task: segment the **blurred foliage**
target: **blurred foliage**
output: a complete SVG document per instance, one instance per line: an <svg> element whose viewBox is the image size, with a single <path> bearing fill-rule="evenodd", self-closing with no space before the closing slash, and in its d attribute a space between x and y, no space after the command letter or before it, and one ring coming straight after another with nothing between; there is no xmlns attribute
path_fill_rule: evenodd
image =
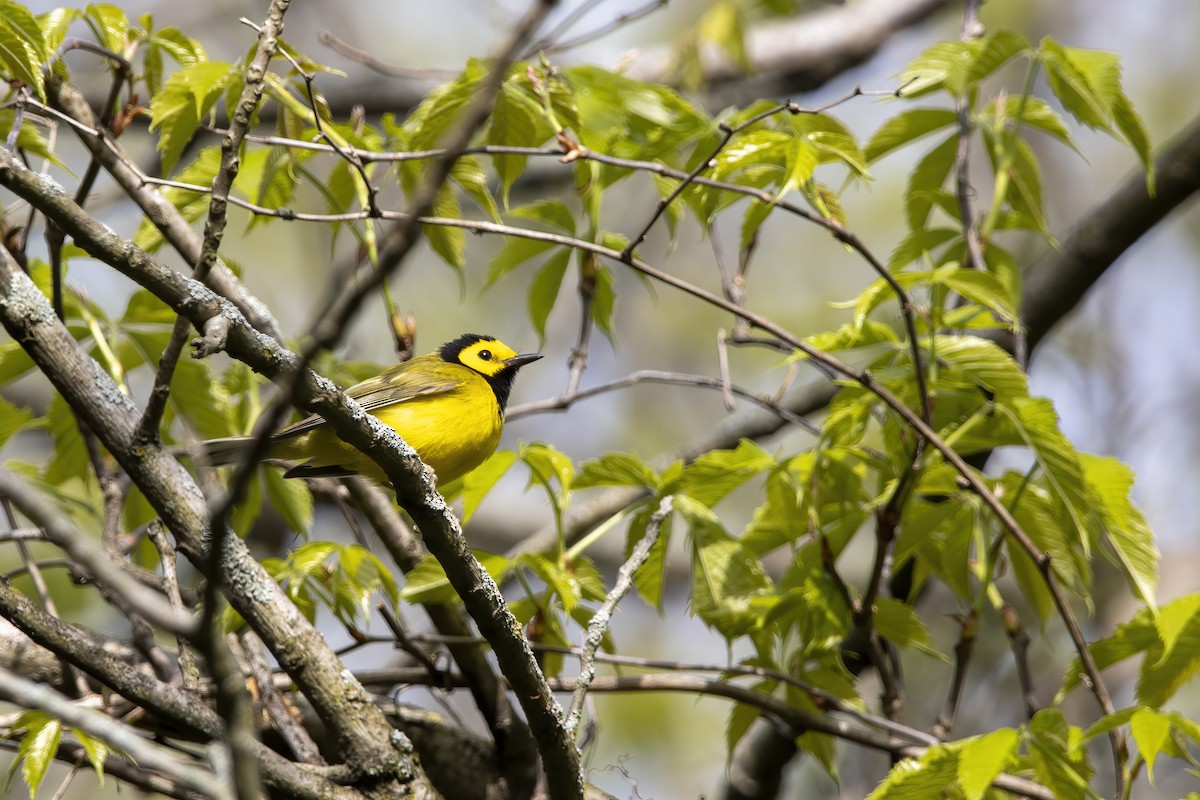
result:
<svg viewBox="0 0 1200 800"><path fill-rule="evenodd" d="M753 689L816 710L805 684L859 707L868 705L845 662L844 641L858 625L889 646L942 658L912 597L935 581L950 592L963 613L1002 609L1015 589L1000 579L1010 569L1020 600L1044 620L1056 613L1046 573L1085 605L1092 603L1093 557L1102 553L1124 576L1141 610L1091 649L1102 667L1135 657L1140 664L1137 704L1081 730L1057 706L1041 710L1028 724L934 746L897 764L871 797L984 796L1003 770L1033 777L1060 796L1091 796L1094 772L1085 743L1115 727L1127 727L1148 774L1161 756L1190 760L1200 725L1164 707L1200 666L1200 594L1156 605L1157 552L1152 534L1129 495L1133 473L1115 459L1081 453L1063 433L1052 402L1032 395L1022 366L985 334L1019 330L1020 274L1008 242L1021 233L1049 238L1042 171L1029 139L1042 135L1079 152L1065 117L1032 91L1039 74L1067 116L1129 145L1154 181L1148 136L1123 87L1117 57L999 30L972 41L935 43L898 75L894 115L864 138L834 117L764 100L711 115L678 91L591 66L560 67L544 58L510 65L472 152L458 159L420 232L450 268L462 269L470 230L503 234L487 282L525 280L529 321L540 337L567 284L584 297L584 322L617 341L615 273L639 254L626 234L604 228L602 211L613 187L637 174L650 175L670 231L689 213L705 230L725 214L741 215L740 257L749 259L767 217L807 218L839 236L854 228L838 196L882 159L903 152L913 166L897 204L909 229L878 277L847 305L843 325L805 337L813 348L864 353L863 374L916 410L924 405L914 376L921 370L936 434L962 456L1019 447L1029 468L980 476L1046 558L1037 564L933 447L924 447L864 380L842 384L809 448L773 454L751 441L658 468L629 451L577 463L547 443L499 453L459 485L467 519L509 470L523 469L553 511L560 541L547 552L510 557L478 553L489 574L523 587L512 609L536 642L569 645L609 590L589 551L600 538L624 534L630 550L665 497L673 510L635 582L639 595L661 610L670 541L685 538L690 571L690 612L730 643L750 647L741 663L789 676L797 685L763 679ZM290 48L267 81L276 121L271 144L248 144L232 191L255 209L257 225L285 220L316 195L333 231L349 230L371 260L376 248L376 186L414 193L440 143L488 75L488 63L475 59L405 116L364 123L334 120L300 73L321 67ZM191 222L205 217L220 150L190 147L201 127L216 125L242 89L244 64L209 61L204 47L183 32L104 4L36 16L10 0L0 0L0 65L16 91L44 98L47 72L66 74L55 53L72 21L85 21L101 46L137 60L135 82L146 94L169 199ZM387 565L358 545L313 540L266 566L310 620L321 607L350 629L369 617L371 599L443 604L456 599L439 565L428 558L400 584ZM130 375L153 371L174 323L175 314L144 288L133 293L123 314L112 317L67 284L65 322L79 343L128 395ZM249 432L261 410L262 381L239 363L223 371L184 359L178 367L159 435L179 443ZM53 439L54 453L44 464L11 464L83 527L99 536L104 514L82 438L70 410L58 395L42 416L0 400L0 444L25 428L41 428ZM894 567L914 570L910 598L867 597L840 577L837 562L855 540L872 535L894 513ZM788 12L791 3L714 3L679 48L678 69L684 87L695 82L697 49L708 40L742 66L747 15ZM305 485L263 465L233 519L243 534L267 505L296 533L309 533L315 501ZM581 493L606 487L635 487L643 498L578 543L567 542L564 515ZM974 219L964 219L955 174L959 137L978 134L992 179ZM574 176L572 196L511 205L512 191L533 158L558 158ZM20 750L23 780L35 793L62 730L52 718L25 715ZM34 369L18 342L0 342L0 385L8 385ZM738 530L723 518L723 500L745 486L758 494L752 519ZM60 163L33 122L23 119L16 141L26 152ZM134 533L155 515L135 490L125 495L124 523ZM731 750L761 711L735 704L725 734ZM990 97L986 81L1001 70L1018 70L1024 92ZM834 772L832 739L808 733L797 742ZM374 369L323 357L317 367L346 382ZM147 219L133 240L151 253L166 242ZM35 261L30 272L49 295L50 267ZM910 315L915 342L893 314L899 299ZM782 552L788 566L774 578L763 561ZM1060 698L1082 679L1077 665L1062 680ZM76 731L94 764L103 746ZM972 264L968 237L981 241L982 263ZM549 656L544 669L559 673L562 657ZM0 129L15 125L14 112L4 110Z"/></svg>

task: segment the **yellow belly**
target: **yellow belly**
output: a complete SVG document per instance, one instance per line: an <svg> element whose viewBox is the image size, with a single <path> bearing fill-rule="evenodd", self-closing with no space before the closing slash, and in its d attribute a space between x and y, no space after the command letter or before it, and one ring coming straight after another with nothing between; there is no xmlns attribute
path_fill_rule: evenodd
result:
<svg viewBox="0 0 1200 800"><path fill-rule="evenodd" d="M502 427L502 419L490 388L485 387L487 394L459 390L426 397L418 397L378 409L371 413L401 436L435 472L440 484L446 484L476 468L494 452L499 443ZM271 451L276 458L304 460L311 467L342 467L349 471L365 475L386 484L388 480L376 463L352 446L342 441L329 426L324 425L303 435L280 441Z"/></svg>

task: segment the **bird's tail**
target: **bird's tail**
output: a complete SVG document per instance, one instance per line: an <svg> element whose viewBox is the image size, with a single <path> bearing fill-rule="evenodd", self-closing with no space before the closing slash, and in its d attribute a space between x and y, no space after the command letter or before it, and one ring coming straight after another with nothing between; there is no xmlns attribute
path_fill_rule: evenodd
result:
<svg viewBox="0 0 1200 800"><path fill-rule="evenodd" d="M200 442L189 447L188 452L196 466L213 467L229 466L240 463L248 457L254 441L253 437L231 437L211 440Z"/></svg>

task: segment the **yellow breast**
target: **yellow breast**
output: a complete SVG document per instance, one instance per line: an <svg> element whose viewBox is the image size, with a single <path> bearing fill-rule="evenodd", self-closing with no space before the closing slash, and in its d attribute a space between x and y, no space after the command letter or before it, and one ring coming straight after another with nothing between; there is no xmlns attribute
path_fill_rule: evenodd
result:
<svg viewBox="0 0 1200 800"><path fill-rule="evenodd" d="M485 380L477 375L468 375L452 390L430 395L414 397L376 409L371 413L398 433L436 473L439 484L449 483L478 466L494 452L499 443L503 422L495 395ZM374 461L338 437L329 426L323 425L307 433L281 441L272 448L272 457L305 461L310 467L340 467L346 472L363 474L386 485L389 481Z"/></svg>

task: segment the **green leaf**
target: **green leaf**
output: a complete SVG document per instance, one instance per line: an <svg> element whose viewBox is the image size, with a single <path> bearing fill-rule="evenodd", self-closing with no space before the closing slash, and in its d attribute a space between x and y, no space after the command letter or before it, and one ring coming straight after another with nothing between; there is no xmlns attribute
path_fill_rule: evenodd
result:
<svg viewBox="0 0 1200 800"><path fill-rule="evenodd" d="M956 124L956 114L953 110L936 108L915 108L906 110L887 119L874 134L866 146L865 155L868 162L872 162L893 151L936 131Z"/></svg>
<svg viewBox="0 0 1200 800"><path fill-rule="evenodd" d="M310 531L313 519L313 497L305 481L285 479L280 469L268 468L261 471L264 477L267 499L270 504L282 518L289 529L301 535L307 535Z"/></svg>
<svg viewBox="0 0 1200 800"><path fill-rule="evenodd" d="M1019 738L1018 732L1010 728L1001 728L979 737L973 737L962 742L957 771L958 783L966 800L982 800L992 783L1006 768L1016 755Z"/></svg>
<svg viewBox="0 0 1200 800"><path fill-rule="evenodd" d="M431 224L424 224L421 228L431 247L445 262L460 271L465 264L466 233L464 229L452 226ZM452 187L445 183L439 190L432 210L434 216L456 219L462 218L462 210Z"/></svg>
<svg viewBox="0 0 1200 800"><path fill-rule="evenodd" d="M885 778L867 798L867 800L913 800L942 797L947 787L955 784L960 759L959 749L955 743L932 745L918 758L905 758L895 764Z"/></svg>
<svg viewBox="0 0 1200 800"><path fill-rule="evenodd" d="M1089 547L1090 535L1098 527L1093 524L1100 522L1084 475L1079 453L1060 430L1056 413L1051 402L1043 398L1016 399L1012 405L997 405L997 410L1008 417L1015 425L1019 437L1030 450L1039 466L1064 519L1070 523L1074 537L1086 551Z"/></svg>
<svg viewBox="0 0 1200 800"><path fill-rule="evenodd" d="M426 555L413 570L407 574L405 584L399 594L400 598L410 603L425 604L459 602L458 596L450 584L440 563L431 555ZM479 551L473 551L476 558L493 579L500 580L510 565L510 560L502 556Z"/></svg>
<svg viewBox="0 0 1200 800"><path fill-rule="evenodd" d="M742 439L736 448L729 450L715 450L704 454L685 466L678 480L665 486L661 492L683 494L710 508L731 491L752 477L775 466L776 460L771 454L749 439Z"/></svg>
<svg viewBox="0 0 1200 800"><path fill-rule="evenodd" d="M39 711L26 711L12 724L12 729L25 728L25 732L18 746L17 759L21 765L22 777L29 791L30 800L36 800L39 789L49 766L54 760L61 737L62 727L60 722L45 712Z"/></svg>
<svg viewBox="0 0 1200 800"><path fill-rule="evenodd" d="M161 154L164 174L169 174L203 118L211 111L222 94L238 76L237 70L229 63L205 61L195 63L173 74L159 93L151 98L150 111L152 119L150 130L160 133L156 147Z"/></svg>
<svg viewBox="0 0 1200 800"><path fill-rule="evenodd" d="M667 551L672 533L673 515L668 515L661 520L658 539L651 548L645 561L635 574L634 580L638 593L652 606L662 612L662 589L665 577ZM649 521L657 510L657 504L644 503L632 518L626 535L625 554L629 555L637 543L645 536Z"/></svg>
<svg viewBox="0 0 1200 800"><path fill-rule="evenodd" d="M1011 403L1019 399L1028 397L1028 383L1026 375L1010 354L989 339L967 335L955 336L937 336L934 341L934 350L939 361L970 379L973 384L986 392L997 402Z"/></svg>
<svg viewBox="0 0 1200 800"><path fill-rule="evenodd" d="M906 237L899 242L890 255L886 266L889 271L894 272L923 257L950 242L961 237L961 231L949 228L918 228L912 230Z"/></svg>
<svg viewBox="0 0 1200 800"><path fill-rule="evenodd" d="M84 18L101 44L106 48L116 53L124 53L127 47L129 22L124 10L114 5L106 3L92 3L87 6L84 12Z"/></svg>
<svg viewBox="0 0 1200 800"><path fill-rule="evenodd" d="M112 749L106 742L94 737L79 729L72 727L70 732L82 745L97 776L99 787L103 787L105 778L104 765Z"/></svg>
<svg viewBox="0 0 1200 800"><path fill-rule="evenodd" d="M924 156L910 175L905 194L905 204L909 229L916 230L923 228L934 204L932 198L942 188L954 164L957 144L957 136L950 136Z"/></svg>
<svg viewBox="0 0 1200 800"><path fill-rule="evenodd" d="M233 406L228 390L215 378L206 362L186 358L180 360L172 377L171 388L171 400L183 419L201 439L222 438L240 433L233 424Z"/></svg>
<svg viewBox="0 0 1200 800"><path fill-rule="evenodd" d="M408 145L411 150L426 150L440 145L443 136L455 122L465 105L471 100L480 82L488 73L488 68L482 60L472 59L461 74L456 79L438 87L428 94L403 122L402 129L409 139Z"/></svg>
<svg viewBox="0 0 1200 800"><path fill-rule="evenodd" d="M613 272L606 267L600 266L595 272L595 285L594 294L591 306L591 316L596 325L608 338L612 342L616 342L616 335L613 326L613 313L616 299Z"/></svg>
<svg viewBox="0 0 1200 800"><path fill-rule="evenodd" d="M509 237L493 259L489 267L487 285L491 285L523 263L555 246L555 242L519 237Z"/></svg>
<svg viewBox="0 0 1200 800"><path fill-rule="evenodd" d="M549 589L562 601L564 611L570 614L577 608L582 599L582 586L574 574L556 559L542 554L524 554L518 562L528 567L544 581Z"/></svg>
<svg viewBox="0 0 1200 800"><path fill-rule="evenodd" d="M27 85L39 99L45 100L45 88L43 68L50 57L42 30L37 20L26 7L10 0L0 0L0 65L6 67L11 76Z"/></svg>
<svg viewBox="0 0 1200 800"><path fill-rule="evenodd" d="M211 184L219 168L220 150L216 147L201 149L194 161L178 173L174 178L179 182L206 186ZM209 196L203 193L172 187L162 190L164 195L181 213L187 221L194 222L206 214L209 207ZM133 241L142 249L151 254L165 243L165 237L148 218L142 218Z"/></svg>
<svg viewBox="0 0 1200 800"><path fill-rule="evenodd" d="M900 647L921 646L928 647L930 643L929 631L913 606L893 598L877 597L874 618L874 625L879 634Z"/></svg>
<svg viewBox="0 0 1200 800"><path fill-rule="evenodd" d="M1130 732L1147 767L1147 777L1150 784L1155 785L1153 772L1156 758L1168 745L1171 734L1171 723L1169 717L1151 708L1139 708L1130 719Z"/></svg>
<svg viewBox="0 0 1200 800"><path fill-rule="evenodd" d="M716 516L708 507L685 495L675 495L673 502L675 509L689 525L691 532L693 574L691 606L694 613L729 640L748 633L756 627L759 619L752 602L755 597L763 594L771 588L771 582L760 563L739 541L728 534Z"/></svg>
<svg viewBox="0 0 1200 800"><path fill-rule="evenodd" d="M1056 797L1080 797L1099 798L1089 784L1092 771L1079 729L1069 725L1062 711L1056 708L1040 710L1027 726L1025 738L1037 780L1050 789Z"/></svg>
<svg viewBox="0 0 1200 800"><path fill-rule="evenodd" d="M61 395L54 393L47 411L47 424L50 434L54 440L54 453L46 468L45 479L51 484L59 486L72 479L86 479L89 474L90 462L86 444L79 430L79 424L71 409Z"/></svg>
<svg viewBox="0 0 1200 800"><path fill-rule="evenodd" d="M27 409L19 408L0 395L0 448L13 436L26 427L34 418L32 413Z"/></svg>
<svg viewBox="0 0 1200 800"><path fill-rule="evenodd" d="M500 212L488 186L487 177L482 167L476 158L464 155L459 157L452 168L450 174L451 180L461 187L492 220L497 223L501 222Z"/></svg>
<svg viewBox="0 0 1200 800"><path fill-rule="evenodd" d="M621 452L613 452L583 463L572 485L573 490L606 486L632 486L646 489L652 492L657 492L662 484L659 476L650 465L633 453Z"/></svg>
<svg viewBox="0 0 1200 800"><path fill-rule="evenodd" d="M1081 459L1086 479L1097 502L1096 507L1105 520L1105 532L1119 564L1134 594L1153 610L1155 602L1159 555L1153 535L1140 510L1132 501L1131 492L1134 480L1133 472L1128 466L1113 458L1082 454Z"/></svg>
<svg viewBox="0 0 1200 800"><path fill-rule="evenodd" d="M504 450L495 452L481 465L464 476L462 493L463 505L463 515L462 522L464 526L468 523L481 502L516 460L516 452Z"/></svg>
<svg viewBox="0 0 1200 800"><path fill-rule="evenodd" d="M566 507L575 472L574 465L570 457L547 444L535 443L527 445L522 445L519 451L519 458L530 467L531 472L530 485L537 483L545 488L560 510ZM558 487L557 492L553 486L557 481Z"/></svg>
<svg viewBox="0 0 1200 800"><path fill-rule="evenodd" d="M528 308L531 322L538 334L540 345L545 343L545 328L548 317L556 302L571 256L571 250L564 247L556 251L537 272L530 286L528 298Z"/></svg>
<svg viewBox="0 0 1200 800"><path fill-rule="evenodd" d="M46 52L51 53L58 51L64 41L70 25L80 17L81 12L77 9L59 7L39 16L38 23L43 35Z"/></svg>
<svg viewBox="0 0 1200 800"><path fill-rule="evenodd" d="M944 285L971 301L992 311L1001 319L1014 324L1018 318L1016 298L1010 293L1009 288L996 276L990 273L955 265L935 270L931 278L931 283Z"/></svg>
<svg viewBox="0 0 1200 800"><path fill-rule="evenodd" d="M527 104L519 99L520 89L507 80L498 94L488 125L486 140L489 145L534 147L544 142L550 127L542 123ZM504 206L508 206L511 187L524 171L527 159L524 155L498 154L492 157L492 162L500 181Z"/></svg>
<svg viewBox="0 0 1200 800"><path fill-rule="evenodd" d="M511 215L539 222L551 229L557 229L571 236L575 235L575 220L574 215L562 200L552 199L544 199L510 210Z"/></svg>
<svg viewBox="0 0 1200 800"><path fill-rule="evenodd" d="M21 346L19 342L8 340L0 343L0 386L6 385L32 370L34 366L32 359Z"/></svg>
<svg viewBox="0 0 1200 800"><path fill-rule="evenodd" d="M1041 43L1040 56L1044 65L1048 84L1063 107L1082 124L1095 128L1111 130L1109 123L1109 108L1104 95L1119 87L1120 70L1114 54L1103 54L1109 58L1097 59L1089 57L1093 52L1063 47L1047 36Z"/></svg>

